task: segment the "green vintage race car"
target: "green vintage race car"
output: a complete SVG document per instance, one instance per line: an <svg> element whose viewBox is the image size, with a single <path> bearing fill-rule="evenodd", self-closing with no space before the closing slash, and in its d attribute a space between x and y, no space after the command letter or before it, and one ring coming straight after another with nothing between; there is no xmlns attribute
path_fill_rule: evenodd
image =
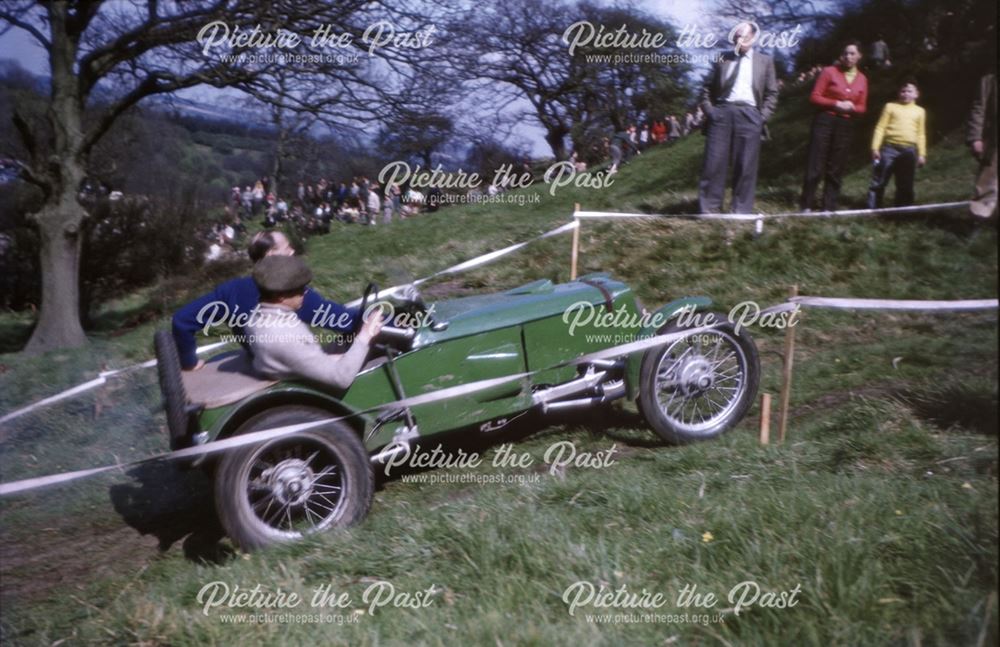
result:
<svg viewBox="0 0 1000 647"><path fill-rule="evenodd" d="M644 311L628 286L600 273L557 286L547 279L499 293L440 301L428 306L412 285L379 302L391 304L401 326L385 326L365 365L349 389L337 390L305 381L270 381L253 374L246 350L219 354L198 371L181 373L174 341L168 331L157 332L155 344L172 448L179 449L267 429L333 418L337 419L319 426L201 458L214 472L216 508L224 528L237 544L248 550L359 521L367 514L374 496L374 466L410 449L411 444L448 431L489 432L503 426L513 417L530 410L548 412L602 406L619 399L635 400L647 424L667 442L682 443L715 437L737 424L752 405L759 382L759 358L751 337L720 317L720 325L643 350L603 353L601 359L586 360L593 353L690 327L690 312L703 312L712 302L703 296L676 300L651 313ZM446 390L449 396L429 403L413 399ZM378 293L370 285L361 304L364 311Z"/></svg>

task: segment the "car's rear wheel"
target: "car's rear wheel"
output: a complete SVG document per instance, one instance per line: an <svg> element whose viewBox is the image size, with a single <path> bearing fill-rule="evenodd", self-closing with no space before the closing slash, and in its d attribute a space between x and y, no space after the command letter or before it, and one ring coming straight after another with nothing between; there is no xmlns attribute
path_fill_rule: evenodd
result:
<svg viewBox="0 0 1000 647"><path fill-rule="evenodd" d="M674 340L644 353L641 368L638 404L644 418L655 432L670 443L679 444L717 437L737 424L751 407L758 389L760 368L756 346L744 328L735 333L734 326L718 315L714 315L714 322L725 322L714 328ZM661 330L660 334L678 332L684 329L675 322Z"/></svg>
<svg viewBox="0 0 1000 647"><path fill-rule="evenodd" d="M220 461L215 480L215 499L220 520L232 540L245 550L260 548L270 544L297 540L306 535L357 523L367 515L373 499L374 482L368 454L354 431L342 421L334 421L318 427L227 452ZM247 421L236 433L243 433L330 418L330 412L306 406L285 406L268 410Z"/></svg>
<svg viewBox="0 0 1000 647"><path fill-rule="evenodd" d="M187 397L181 373L181 367L178 353L171 331L161 330L154 333L154 346L160 387L163 397L171 448L178 449L187 445L189 420L187 412Z"/></svg>

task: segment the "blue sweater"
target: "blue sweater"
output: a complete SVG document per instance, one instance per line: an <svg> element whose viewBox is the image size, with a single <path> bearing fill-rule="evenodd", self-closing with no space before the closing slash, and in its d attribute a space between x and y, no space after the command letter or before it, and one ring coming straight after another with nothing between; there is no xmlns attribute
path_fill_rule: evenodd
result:
<svg viewBox="0 0 1000 647"><path fill-rule="evenodd" d="M234 317L247 318L260 302L260 293L252 277L241 277L219 285L214 291L190 302L175 313L172 320L172 332L179 354L182 368L189 369L196 365L197 361L195 334L205 328L206 322L212 322L216 325L225 323ZM307 287L302 307L296 313L305 323L344 333L353 332L359 314L357 309L350 309L340 304L326 300L314 290ZM244 333L243 326L233 325L232 332L241 338ZM204 308L205 312L200 323L199 314Z"/></svg>

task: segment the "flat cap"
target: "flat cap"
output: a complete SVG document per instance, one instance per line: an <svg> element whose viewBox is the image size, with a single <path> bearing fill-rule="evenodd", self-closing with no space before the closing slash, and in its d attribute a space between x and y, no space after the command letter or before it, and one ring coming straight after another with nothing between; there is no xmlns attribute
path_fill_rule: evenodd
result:
<svg viewBox="0 0 1000 647"><path fill-rule="evenodd" d="M252 275L253 279L260 290L272 293L291 292L304 288L313 278L312 272L303 260L296 256L285 256L273 255L266 256L256 263Z"/></svg>

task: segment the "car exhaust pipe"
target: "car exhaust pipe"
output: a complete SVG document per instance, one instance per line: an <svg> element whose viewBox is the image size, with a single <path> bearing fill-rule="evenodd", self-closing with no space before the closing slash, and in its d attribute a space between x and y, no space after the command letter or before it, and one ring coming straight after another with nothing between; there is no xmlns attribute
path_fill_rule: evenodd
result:
<svg viewBox="0 0 1000 647"><path fill-rule="evenodd" d="M608 402L622 398L626 395L626 389L624 380L620 380L606 384L602 390L602 395L605 402Z"/></svg>
<svg viewBox="0 0 1000 647"><path fill-rule="evenodd" d="M623 380L619 380L608 384L603 387L601 395L587 398L554 402L542 402L542 408L543 414L552 411L561 411L593 407L604 404L623 397L626 393L625 385Z"/></svg>
<svg viewBox="0 0 1000 647"><path fill-rule="evenodd" d="M588 371L586 374L575 380L539 391L533 394L533 404L540 404L544 405L552 401L586 392L596 388L600 385L606 374L604 371L598 372Z"/></svg>
<svg viewBox="0 0 1000 647"><path fill-rule="evenodd" d="M409 442L405 441L396 441L391 443L385 447L378 453L371 456L370 460L372 464L383 464L400 453L410 453L411 449Z"/></svg>

